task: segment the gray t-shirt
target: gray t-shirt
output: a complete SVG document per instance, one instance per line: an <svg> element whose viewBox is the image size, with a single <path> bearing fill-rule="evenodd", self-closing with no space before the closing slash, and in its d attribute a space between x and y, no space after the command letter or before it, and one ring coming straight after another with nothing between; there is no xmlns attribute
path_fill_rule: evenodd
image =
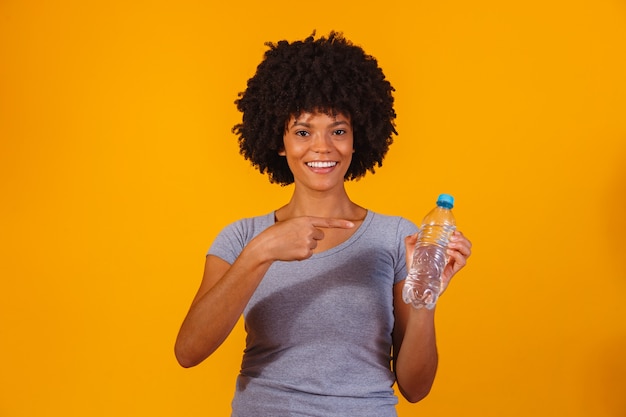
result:
<svg viewBox="0 0 626 417"><path fill-rule="evenodd" d="M234 417L318 416L323 417L353 416L366 417L394 417L397 400L393 390L395 378L390 368L393 322L393 285L406 277L404 237L417 232L417 226L405 219L368 212L362 224L347 241L326 251L318 253L305 261L273 262L244 311L245 326L247 334L246 347L232 405ZM209 254L217 256L232 264L249 241L274 223L274 212L265 215L238 221L226 227L218 236L209 250Z"/></svg>

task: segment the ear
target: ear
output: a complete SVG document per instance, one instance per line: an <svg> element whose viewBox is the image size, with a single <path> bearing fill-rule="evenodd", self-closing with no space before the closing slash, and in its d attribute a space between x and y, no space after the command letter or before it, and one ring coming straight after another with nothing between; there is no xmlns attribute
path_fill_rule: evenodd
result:
<svg viewBox="0 0 626 417"><path fill-rule="evenodd" d="M281 156L286 156L286 152L285 152L284 148L282 148L278 150L278 155Z"/></svg>

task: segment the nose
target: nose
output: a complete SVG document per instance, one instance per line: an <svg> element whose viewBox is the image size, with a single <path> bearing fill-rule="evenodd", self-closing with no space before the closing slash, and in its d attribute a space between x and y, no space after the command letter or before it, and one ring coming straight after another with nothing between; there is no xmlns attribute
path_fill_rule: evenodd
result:
<svg viewBox="0 0 626 417"><path fill-rule="evenodd" d="M327 153L331 152L333 145L332 140L329 135L321 134L315 136L311 146L312 151L316 153Z"/></svg>

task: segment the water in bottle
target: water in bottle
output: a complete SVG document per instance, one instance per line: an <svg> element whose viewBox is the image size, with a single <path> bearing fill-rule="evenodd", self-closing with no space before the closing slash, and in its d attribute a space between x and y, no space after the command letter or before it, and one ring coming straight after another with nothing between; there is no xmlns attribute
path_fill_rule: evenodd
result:
<svg viewBox="0 0 626 417"><path fill-rule="evenodd" d="M446 251L450 238L456 227L455 219L451 210L454 204L454 198L447 194L441 194L437 201L437 206L426 215L421 224L411 266L403 288L403 299L405 303L411 304L416 308L424 308L433 309L440 294L442 285L441 276L448 259Z"/></svg>

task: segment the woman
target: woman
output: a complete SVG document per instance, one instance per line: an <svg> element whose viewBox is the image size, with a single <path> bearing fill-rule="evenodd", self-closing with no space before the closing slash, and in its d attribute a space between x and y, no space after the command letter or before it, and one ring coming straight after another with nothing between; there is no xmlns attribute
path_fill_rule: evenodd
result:
<svg viewBox="0 0 626 417"><path fill-rule="evenodd" d="M316 40L313 35L303 41L268 43L269 50L236 103L244 118L233 130L238 136L242 155L274 182L283 185L295 183L291 201L271 213L235 222L220 232L207 255L203 280L180 330L175 349L177 359L184 368L197 365L214 352L227 337L243 313L248 339L233 402L233 416L396 416L393 383L407 400L415 403L427 395L435 378L437 355L434 326L434 310L415 309L403 302L401 295L408 262L416 240L417 227L406 219L374 213L351 201L344 186L346 180L358 179L381 164L395 133L392 88L375 59L334 31ZM443 274L444 288L470 255L471 243L459 232L454 233L449 251L449 262Z"/></svg>

